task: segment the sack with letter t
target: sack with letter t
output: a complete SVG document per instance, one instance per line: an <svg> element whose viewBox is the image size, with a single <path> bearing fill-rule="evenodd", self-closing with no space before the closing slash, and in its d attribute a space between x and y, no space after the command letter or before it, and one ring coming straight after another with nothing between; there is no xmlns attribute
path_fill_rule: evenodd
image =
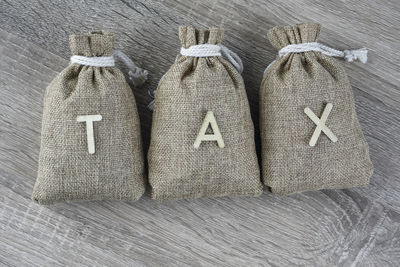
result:
<svg viewBox="0 0 400 267"><path fill-rule="evenodd" d="M145 81L147 72L139 68L120 51L113 51L114 41L113 35L101 31L88 34L74 35L70 36L70 46L72 53L71 64L60 73L51 83L46 90L44 101L41 142L38 175L32 198L42 204L67 201L108 200L117 200L134 201L141 197L145 189L145 182L144 163L139 119L133 93L121 71L114 66L114 58L120 58L131 69L130 74L133 84L138 85Z"/></svg>

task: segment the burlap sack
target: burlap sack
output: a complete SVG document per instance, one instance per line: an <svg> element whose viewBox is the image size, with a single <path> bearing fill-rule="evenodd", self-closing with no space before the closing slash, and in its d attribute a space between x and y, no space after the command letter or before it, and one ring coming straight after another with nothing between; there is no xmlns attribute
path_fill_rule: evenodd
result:
<svg viewBox="0 0 400 267"><path fill-rule="evenodd" d="M134 96L121 71L114 67L96 67L71 64L62 71L51 83L46 90L44 102L40 156L37 180L33 192L32 199L42 204L47 204L64 201L110 200L135 201L141 197L145 190L144 179L144 163L139 120ZM110 56L113 50L114 40L113 35L103 32L96 32L86 35L70 35L70 47L73 55L92 57ZM88 153L87 128L87 123L77 121L77 116L101 114L102 120L93 122L95 146L94 154Z"/></svg>
<svg viewBox="0 0 400 267"><path fill-rule="evenodd" d="M200 58L181 56L171 67L159 84L156 94L151 137L151 142L148 155L149 167L149 181L152 187L152 198L159 201L186 198L211 197L233 195L258 195L262 193L262 188L254 141L254 127L251 119L248 101L242 77L230 62L221 57L204 57ZM179 27L179 37L184 48L199 44L209 44L220 45L223 37L223 30L216 28L212 28L208 30L198 30L192 27ZM193 146L206 116L209 111L213 113L226 147L220 148L216 141L203 141L197 149ZM208 134L214 133L208 128Z"/></svg>
<svg viewBox="0 0 400 267"><path fill-rule="evenodd" d="M352 90L346 74L342 66L336 59L318 52L311 51L300 53L291 53L278 59L268 69L263 79L260 91L260 120L262 147L262 173L264 184L270 187L273 193L282 194L290 194L310 190L316 190L326 188L336 189L367 185L372 174L373 168L370 160L368 147L362 132L356 115ZM271 43L275 48L280 49L290 44L316 42L320 32L320 24L302 24L294 26L276 27L268 31L268 37ZM317 126L304 111L308 107L319 119L329 103L333 106L325 124L337 136L337 141L333 142L323 131L319 136L314 147L309 145L310 140Z"/></svg>

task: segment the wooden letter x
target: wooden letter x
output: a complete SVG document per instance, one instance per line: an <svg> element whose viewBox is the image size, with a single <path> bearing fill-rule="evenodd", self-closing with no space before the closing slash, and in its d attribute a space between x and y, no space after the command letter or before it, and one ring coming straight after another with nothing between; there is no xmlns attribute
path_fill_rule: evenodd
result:
<svg viewBox="0 0 400 267"><path fill-rule="evenodd" d="M194 148L198 149L202 141L217 141L218 145L220 148L224 148L224 142L218 126L214 115L212 111L208 111L206 115L200 130L194 143ZM214 134L206 134L209 125L211 125L212 130Z"/></svg>
<svg viewBox="0 0 400 267"><path fill-rule="evenodd" d="M80 122L86 122L87 142L88 146L88 150L89 154L94 154L95 152L94 132L93 129L93 121L100 121L102 120L102 116L99 114L97 115L89 115L77 116L77 121Z"/></svg>
<svg viewBox="0 0 400 267"><path fill-rule="evenodd" d="M332 132L325 124L326 121L332 109L333 105L332 103L327 103L320 119L312 112L310 108L306 107L304 111L311 120L317 125L311 138L309 144L311 146L315 146L316 143L322 131L325 133L332 142L337 142L338 139Z"/></svg>

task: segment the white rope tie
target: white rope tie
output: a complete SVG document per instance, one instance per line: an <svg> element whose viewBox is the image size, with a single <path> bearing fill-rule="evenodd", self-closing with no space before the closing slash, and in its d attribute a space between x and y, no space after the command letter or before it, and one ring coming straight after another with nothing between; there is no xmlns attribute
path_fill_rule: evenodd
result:
<svg viewBox="0 0 400 267"><path fill-rule="evenodd" d="M193 57L204 57L223 56L237 69L239 73L243 73L243 64L239 56L225 46L221 45L205 44L201 44L199 45L194 45L187 48L181 47L180 53L182 56ZM149 95L153 100L148 104L147 108L152 111L154 108L155 96L156 90L149 90ZM165 73L160 80L159 85L165 75ZM179 58L179 56L176 56L175 63Z"/></svg>
<svg viewBox="0 0 400 267"><path fill-rule="evenodd" d="M301 53L311 51L319 52L326 55L335 57L344 58L347 62L351 62L357 60L363 63L366 63L368 58L367 54L368 50L365 48L354 50L346 50L342 51L334 49L316 42L311 42L307 43L295 44L288 45L282 48L278 53L279 57L282 57L290 53ZM269 64L264 72L264 76L268 68L277 60L275 60Z"/></svg>
<svg viewBox="0 0 400 267"><path fill-rule="evenodd" d="M189 57L206 57L221 56L225 57L228 61L230 61L233 66L237 69L239 73L243 73L243 64L239 56L225 46L221 45L205 44L201 44L199 45L194 45L187 48L182 47L180 51L181 55Z"/></svg>
<svg viewBox="0 0 400 267"><path fill-rule="evenodd" d="M76 63L81 65L97 67L115 67L115 60L117 59L121 61L126 65L129 70L128 74L130 79L135 87L140 86L147 80L148 72L147 70L142 69L135 64L126 54L119 50L114 50L111 56L99 57L88 57L76 55L71 56L71 64Z"/></svg>

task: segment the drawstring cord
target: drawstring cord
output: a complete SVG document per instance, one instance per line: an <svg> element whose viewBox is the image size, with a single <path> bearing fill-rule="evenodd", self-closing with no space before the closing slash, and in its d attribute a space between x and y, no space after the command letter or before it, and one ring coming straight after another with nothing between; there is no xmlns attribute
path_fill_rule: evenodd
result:
<svg viewBox="0 0 400 267"><path fill-rule="evenodd" d="M316 42L310 42L308 43L294 44L288 45L282 48L278 53L279 57L282 57L290 53L299 53L311 51L321 52L321 53L326 55L335 57L344 58L348 62L352 62L358 60L365 64L368 59L368 49L364 48L353 50L346 50L342 51L334 49ZM264 76L270 66L277 60L273 60L267 67L264 72Z"/></svg>
<svg viewBox="0 0 400 267"><path fill-rule="evenodd" d="M76 63L81 65L97 67L115 67L115 60L117 59L121 61L126 65L129 70L128 75L134 86L137 87L141 86L147 79L148 75L148 71L143 69L139 67L125 54L119 50L114 50L111 56L95 57L88 57L76 55L71 56L70 63Z"/></svg>
<svg viewBox="0 0 400 267"><path fill-rule="evenodd" d="M236 68L239 73L243 73L243 64L239 56L225 46L221 45L207 44L202 44L198 45L194 45L187 48L181 47L180 53L182 56L193 57L206 57L221 56L225 58ZM151 96L152 100L147 107L150 111L154 109L155 95L156 90L152 90L154 91L149 91L149 95ZM163 75L159 83L161 82L165 75ZM179 57L177 57L175 61L176 62Z"/></svg>

